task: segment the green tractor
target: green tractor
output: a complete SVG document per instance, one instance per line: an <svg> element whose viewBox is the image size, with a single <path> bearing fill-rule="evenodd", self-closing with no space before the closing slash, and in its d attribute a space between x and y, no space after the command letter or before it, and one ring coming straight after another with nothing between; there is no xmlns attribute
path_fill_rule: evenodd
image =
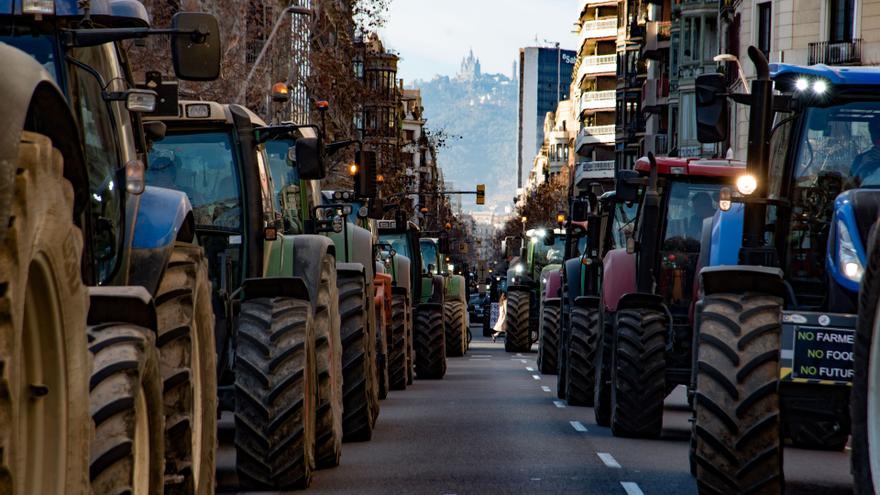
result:
<svg viewBox="0 0 880 495"><path fill-rule="evenodd" d="M450 244L446 232L441 232L437 238L429 238L425 237L420 240L424 259L428 260L426 267L434 266L437 273L443 277L443 290L444 296L442 306L446 353L446 357L462 357L466 352L469 344L468 335L467 308L467 283L463 276L454 274L454 266L449 261ZM435 259L430 255L436 253Z"/></svg>
<svg viewBox="0 0 880 495"><path fill-rule="evenodd" d="M156 91L138 89L125 56L123 41L159 34L170 35L177 77L190 80L210 80L219 74L219 28L213 16L193 13L177 13L168 29L151 29L145 8L137 1L85 2L6 2L1 15L0 57L6 69L0 77L0 93L4 110L0 119L0 264L2 294L0 359L0 493L212 493L214 457L213 319L204 294L208 284L202 252L193 242L190 202L181 194L144 185L147 140L162 130L141 128L141 115L157 105Z"/></svg>
<svg viewBox="0 0 880 495"><path fill-rule="evenodd" d="M285 141L288 167L295 168L300 180L320 180L324 175L321 135L314 126L268 125L245 107L200 101L181 101L174 115L155 117L167 127L165 136L152 142L149 182L186 192L192 201L195 233L208 256L216 324L220 409L234 411L236 463L239 485L249 489L282 489L308 486L313 468L337 466L341 455L343 403L340 319L335 246L326 236L303 233L286 223L276 196L266 147L275 140ZM322 219L317 230L332 228L333 219ZM309 187L299 191L303 207L307 205Z"/></svg>

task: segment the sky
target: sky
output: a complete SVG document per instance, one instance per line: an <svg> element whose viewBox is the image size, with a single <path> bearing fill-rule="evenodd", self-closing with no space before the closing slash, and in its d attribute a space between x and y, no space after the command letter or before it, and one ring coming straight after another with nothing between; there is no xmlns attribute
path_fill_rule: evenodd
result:
<svg viewBox="0 0 880 495"><path fill-rule="evenodd" d="M518 57L518 48L525 46L534 46L536 37L542 46L547 39L551 44L560 41L562 48L575 49L576 36L572 34L573 24L578 16L579 0L391 0L387 23L380 33L387 47L399 53L402 59L398 69L398 76L408 82L416 79L429 80L435 75L454 75L458 70L462 59L471 48L480 60L483 72L511 75L513 63Z"/></svg>

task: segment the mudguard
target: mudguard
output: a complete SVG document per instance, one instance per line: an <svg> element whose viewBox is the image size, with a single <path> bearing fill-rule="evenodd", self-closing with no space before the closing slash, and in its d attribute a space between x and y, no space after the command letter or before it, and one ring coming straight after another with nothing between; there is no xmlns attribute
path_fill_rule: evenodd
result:
<svg viewBox="0 0 880 495"><path fill-rule="evenodd" d="M328 237L317 235L299 235L289 236L279 235L275 241L264 241L264 255L263 277L297 277L302 278L309 292L309 299L314 307L316 303L321 274L321 262L326 253L335 256L335 248L332 242Z"/></svg>
<svg viewBox="0 0 880 495"><path fill-rule="evenodd" d="M129 284L145 287L154 296L166 265L171 255L175 241L194 242L194 223L190 201L185 193L170 189L147 186L143 194L128 197L129 202L126 212L128 225L133 225L133 233L129 256Z"/></svg>
<svg viewBox="0 0 880 495"><path fill-rule="evenodd" d="M242 300L250 300L260 298L287 297L303 300L310 300L310 295L305 282L301 277L264 277L262 278L250 278L245 280L241 285Z"/></svg>
<svg viewBox="0 0 880 495"><path fill-rule="evenodd" d="M543 299L560 298L561 296L561 291L562 279L559 265L553 265L555 269L546 273L546 277L542 271L542 279L547 278L544 284Z"/></svg>
<svg viewBox="0 0 880 495"><path fill-rule="evenodd" d="M0 58L7 69L0 73L0 100L3 110L0 114L0 225L6 226L8 222L10 203L14 189L14 173L19 154L19 147L22 130L34 131L48 136L64 158L64 177L71 182L74 190L74 217L78 224L88 202L89 184L77 122L62 91L58 87L50 75L33 57L14 47L0 43ZM0 232L5 234L5 227Z"/></svg>
<svg viewBox="0 0 880 495"><path fill-rule="evenodd" d="M392 278L390 274L382 273L376 273L374 280L375 290L374 301L377 311L377 316L383 308L385 310L380 313L384 315L384 323L386 326L390 325L392 298Z"/></svg>
<svg viewBox="0 0 880 495"><path fill-rule="evenodd" d="M586 272L583 268L583 265L580 258L572 258L564 262L563 268L565 275L568 304L573 304L578 297L582 296L585 284L584 279Z"/></svg>
<svg viewBox="0 0 880 495"><path fill-rule="evenodd" d="M371 282L376 272L373 256L373 238L370 231L354 224L346 222L346 231L343 233L331 233L326 235L327 238L331 239L336 248L338 259L346 262L359 263L366 269L366 278L369 284Z"/></svg>
<svg viewBox="0 0 880 495"><path fill-rule="evenodd" d="M617 310L619 300L626 294L636 292L636 258L634 254L629 254L623 248L611 250L606 254L603 261L603 279L602 294L606 311L613 312Z"/></svg>
<svg viewBox="0 0 880 495"><path fill-rule="evenodd" d="M710 296L717 293L735 293L752 292L759 288L761 292L783 298L788 296L783 277L783 271L778 268L755 266L719 266L703 268L700 273L702 291L705 296Z"/></svg>
<svg viewBox="0 0 880 495"><path fill-rule="evenodd" d="M157 316L153 297L141 286L94 286L88 288L90 304L87 321L88 325L95 325L112 322L128 323L157 331Z"/></svg>
<svg viewBox="0 0 880 495"><path fill-rule="evenodd" d="M394 278L395 286L403 288L409 292L411 288L411 262L409 258L400 254L396 254L393 258L392 267L392 274Z"/></svg>
<svg viewBox="0 0 880 495"><path fill-rule="evenodd" d="M459 275L449 275L446 287L446 298L449 300L456 300L464 302L465 300L465 280L463 276Z"/></svg>
<svg viewBox="0 0 880 495"><path fill-rule="evenodd" d="M337 274L346 273L357 273L363 275L365 274L365 270L363 265L359 263L337 262L336 264Z"/></svg>
<svg viewBox="0 0 880 495"><path fill-rule="evenodd" d="M663 303L662 297L658 295L646 293L633 292L625 294L618 299L616 310L618 311L628 309L654 309L667 314L667 309Z"/></svg>
<svg viewBox="0 0 880 495"><path fill-rule="evenodd" d="M439 275L433 275L429 277L424 275L421 279L422 285L422 299L421 303L443 304L444 300L444 278Z"/></svg>
<svg viewBox="0 0 880 495"><path fill-rule="evenodd" d="M585 308L591 310L598 310L600 303L600 298L596 296L583 296L575 298L574 303L575 306Z"/></svg>
<svg viewBox="0 0 880 495"><path fill-rule="evenodd" d="M851 280L844 276L837 261L840 241L840 231L837 224L841 223L845 226L862 267L867 267L867 255L864 242L861 238L851 196L858 193L865 194L865 191L851 190L842 193L836 198L826 254L826 269L835 282L852 293L857 293L859 289L859 283ZM876 214L872 216L876 218Z"/></svg>

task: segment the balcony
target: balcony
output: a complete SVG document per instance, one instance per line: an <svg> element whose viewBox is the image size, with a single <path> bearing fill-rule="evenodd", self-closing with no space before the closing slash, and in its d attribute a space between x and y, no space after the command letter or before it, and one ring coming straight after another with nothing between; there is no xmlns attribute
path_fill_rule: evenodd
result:
<svg viewBox="0 0 880 495"><path fill-rule="evenodd" d="M582 71L586 74L611 73L616 72L616 54L612 54L608 55L603 55L587 56L583 57L581 65Z"/></svg>
<svg viewBox="0 0 880 495"><path fill-rule="evenodd" d="M575 149L579 154L583 146L594 144L613 144L615 139L615 124L608 125L588 126L581 129L576 137Z"/></svg>
<svg viewBox="0 0 880 495"><path fill-rule="evenodd" d="M581 33L582 38L598 38L615 37L617 34L617 18L604 18L602 19L587 21L582 24Z"/></svg>
<svg viewBox="0 0 880 495"><path fill-rule="evenodd" d="M809 43L809 65L819 64L834 65L857 65L861 63L861 39L854 39L849 41L842 41Z"/></svg>
<svg viewBox="0 0 880 495"><path fill-rule="evenodd" d="M580 163L575 174L575 183L580 187L586 187L590 181L600 179L614 179L615 165L614 159L606 161L589 161Z"/></svg>
<svg viewBox="0 0 880 495"><path fill-rule="evenodd" d="M615 108L616 90L607 90L605 91L588 91L581 94L580 101L580 111L582 112L586 110L611 109Z"/></svg>

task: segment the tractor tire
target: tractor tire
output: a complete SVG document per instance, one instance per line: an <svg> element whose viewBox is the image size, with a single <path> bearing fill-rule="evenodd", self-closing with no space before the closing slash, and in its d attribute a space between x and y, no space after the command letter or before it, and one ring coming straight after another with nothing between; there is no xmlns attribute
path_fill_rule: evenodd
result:
<svg viewBox="0 0 880 495"><path fill-rule="evenodd" d="M371 418L371 425L375 426L377 420L380 412L380 381L381 377L379 367L380 342L378 336L381 331L381 316L377 314L377 308L372 294L375 294L375 286L371 285L368 292L370 295L367 300L367 334L371 342L369 360L369 372L370 380L368 381Z"/></svg>
<svg viewBox="0 0 880 495"><path fill-rule="evenodd" d="M458 300L447 300L443 306L445 335L446 357L461 357L465 354L466 342L466 308L463 302Z"/></svg>
<svg viewBox="0 0 880 495"><path fill-rule="evenodd" d="M880 492L880 425L876 419L880 414L880 336L880 316L878 312L880 296L880 249L875 247L870 250L868 262L862 281L859 302L858 320L855 338L851 411L852 424L851 465L854 481L854 495L873 495ZM876 246L876 231L868 242L868 246Z"/></svg>
<svg viewBox="0 0 880 495"><path fill-rule="evenodd" d="M387 337L390 330L385 314L384 304L377 312L377 325L376 346L377 352L376 363L378 375L378 396L379 400L384 400L387 398L389 389L389 371Z"/></svg>
<svg viewBox="0 0 880 495"><path fill-rule="evenodd" d="M95 432L91 450L90 474L92 494L101 495L162 493L164 480L164 418L159 356L155 344L155 334L152 330L127 324L108 323L89 328L90 350L93 355L94 369L91 379L89 401Z"/></svg>
<svg viewBox="0 0 880 495"><path fill-rule="evenodd" d="M314 320L317 365L317 395L315 451L316 468L321 469L338 466L341 456L343 432L342 420L343 412L343 392L342 349L340 325L339 300L335 260L332 255L326 255L321 263L321 277L318 289Z"/></svg>
<svg viewBox="0 0 880 495"><path fill-rule="evenodd" d="M571 311L571 332L568 350L568 368L566 384L566 400L569 405L593 407L594 403L596 372L595 368L599 341L600 324L598 311L576 306Z"/></svg>
<svg viewBox="0 0 880 495"><path fill-rule="evenodd" d="M311 302L280 297L248 300L242 303L237 325L237 352L235 360L235 439L237 471L240 485L244 490L281 490L308 487L315 464L315 440L317 385L315 338Z"/></svg>
<svg viewBox="0 0 880 495"><path fill-rule="evenodd" d="M433 305L428 308L421 308L416 311L414 330L415 372L418 379L442 379L446 371L446 352L443 315L442 307Z"/></svg>
<svg viewBox="0 0 880 495"><path fill-rule="evenodd" d="M217 407L216 360L214 323L208 267L201 248L193 244L178 242L174 246L171 256L161 280L155 298L158 326L157 344L159 353L165 415L165 493L187 495L214 492Z"/></svg>
<svg viewBox="0 0 880 495"><path fill-rule="evenodd" d="M4 223L6 234L0 245L0 405L0 493L88 493L90 422L87 395L92 364L86 340L87 294L81 280L82 234L73 222L73 188L63 177L62 156L46 136L22 131L18 162L7 162L14 172L11 183L0 186L3 191L14 190L7 206L9 215ZM30 388L31 383L46 385L40 392ZM45 425L33 430L27 425Z"/></svg>
<svg viewBox="0 0 880 495"><path fill-rule="evenodd" d="M530 310L530 293L523 291L513 291L508 294L506 305L507 309L504 323L505 339L505 352L529 352L531 348L531 340L529 316Z"/></svg>
<svg viewBox="0 0 880 495"><path fill-rule="evenodd" d="M611 423L611 366L612 362L611 353L611 342L613 339L613 329L607 328L600 317L599 326L601 333L598 338L598 343L596 356L593 403L594 417L597 426L610 427Z"/></svg>
<svg viewBox="0 0 880 495"><path fill-rule="evenodd" d="M389 352L389 388L392 390L405 390L407 385L407 315L409 311L407 297L405 294L395 294L392 299L392 307Z"/></svg>
<svg viewBox="0 0 880 495"><path fill-rule="evenodd" d="M778 381L781 299L764 294L749 293L745 294L716 294L705 297L700 321L695 402L695 456L697 485L700 493L745 493L778 494L783 490L782 451Z"/></svg>
<svg viewBox="0 0 880 495"><path fill-rule="evenodd" d="M541 330L540 338L538 348L537 365L541 374L550 375L557 374L558 360L558 350L560 334L560 323L561 311L560 302L557 298L556 300L545 300L542 311Z"/></svg>
<svg viewBox="0 0 880 495"><path fill-rule="evenodd" d="M666 364L665 354L668 329L666 315L659 311L647 309L624 309L617 313L611 372L611 428L613 435L621 437L648 438L658 438L662 430L663 416L663 404L666 394L665 372Z"/></svg>
<svg viewBox="0 0 880 495"><path fill-rule="evenodd" d="M411 301L406 317L407 319L406 333L407 337L406 350L407 354L406 359L406 367L407 385L412 385L414 381L414 345L413 326L414 326L413 305L416 303Z"/></svg>
<svg viewBox="0 0 880 495"><path fill-rule="evenodd" d="M341 327L343 356L343 441L367 441L372 438L373 424L373 402L370 397L371 393L376 387L371 365L374 343L369 335L366 305L365 283L363 275L359 273L347 274L343 273L337 279L340 302Z"/></svg>

